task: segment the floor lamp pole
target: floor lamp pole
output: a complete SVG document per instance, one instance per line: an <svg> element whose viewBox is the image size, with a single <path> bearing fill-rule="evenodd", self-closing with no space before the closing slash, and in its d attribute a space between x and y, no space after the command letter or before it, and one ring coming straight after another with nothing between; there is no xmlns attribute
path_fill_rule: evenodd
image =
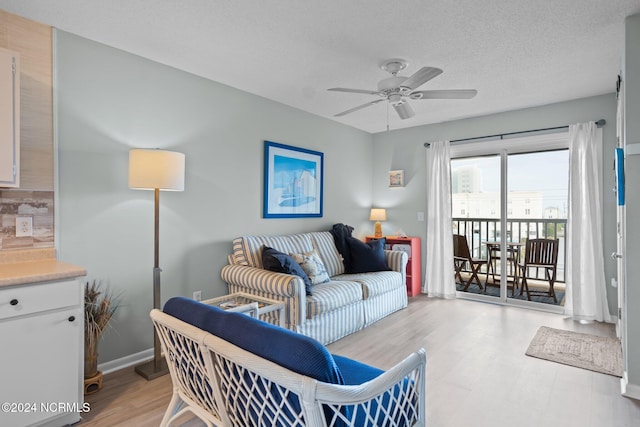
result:
<svg viewBox="0 0 640 427"><path fill-rule="evenodd" d="M159 189L155 187L154 192L155 199L154 210L154 257L153 280L153 307L157 309L161 309L160 286L160 276L161 270L159 266ZM168 368L165 360L161 354L161 348L159 338L157 332L154 327L154 358L149 362L136 366L135 371L146 379L149 380L162 376L168 373Z"/></svg>

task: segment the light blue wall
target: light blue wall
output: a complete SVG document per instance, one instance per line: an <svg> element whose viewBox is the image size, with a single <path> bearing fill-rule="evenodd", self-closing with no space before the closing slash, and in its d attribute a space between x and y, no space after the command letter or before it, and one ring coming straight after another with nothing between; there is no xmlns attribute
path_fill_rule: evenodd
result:
<svg viewBox="0 0 640 427"><path fill-rule="evenodd" d="M153 192L128 190L128 152L130 148L161 148L184 152L186 156L186 188L184 192L162 192L160 198L160 256L163 301L175 295L191 296L194 290L202 290L205 299L226 293L226 285L220 280L220 271L231 248L231 239L244 234L278 234L328 229L336 222L355 225L357 234L365 235L371 226L367 216L371 203L371 135L354 129L61 31L57 31L55 43L59 169L58 241L59 259L87 268L89 279L102 280L122 294L124 306L118 312L99 350L101 363L152 348L152 327L148 314L152 306L153 229ZM309 219L262 219L263 145L264 139L324 152L325 163L324 217Z"/></svg>
<svg viewBox="0 0 640 427"><path fill-rule="evenodd" d="M57 30L55 41L59 170L58 241L59 259L86 267L90 279L103 280L122 294L124 303L100 347L100 363L111 361L152 347L152 328L147 314L151 308L153 193L127 189L128 152L130 148L164 148L186 153L186 191L161 193L161 255L163 301L174 295L190 296L194 290L202 290L205 299L227 292L219 274L231 249L230 240L242 234L279 234L328 228L339 221L356 227L355 235L369 234L372 226L367 217L371 205L388 208L389 221L383 223L384 234L394 234L398 229L422 237L424 254L425 223L417 221L416 212L426 212L425 141L471 137L560 125L603 118L609 123L605 128L605 172L610 170L615 131L615 99L614 94L486 116L371 135L283 105ZM283 220L262 220L262 159L264 139L321 151L325 154L324 217L319 219ZM605 190L605 254L615 250L615 213L612 193ZM387 188L388 170L405 170L405 188ZM615 275L615 265L605 258L607 279ZM605 174L604 189L613 187L613 173ZM608 289L611 310L615 310L615 289Z"/></svg>
<svg viewBox="0 0 640 427"><path fill-rule="evenodd" d="M388 216L385 233L393 234L400 228L410 235L422 237L423 271L426 258L425 245L426 223L417 221L417 212L426 212L426 180L425 167L426 161L425 142L468 138L560 126L592 120L605 119L607 123L604 129L604 157L603 161L604 181L604 236L605 272L608 285L611 278L616 276L616 263L607 256L616 249L615 228L616 216L614 194L610 189L614 186L612 166L615 136L616 99L614 93L594 97L466 119L375 134L373 154L373 200L377 206L386 207ZM386 184L388 170L404 169L406 186L402 188L389 188ZM615 312L617 305L617 293L615 288L606 286L610 311ZM615 76L612 76L612 90L615 90ZM544 173L543 165L539 173ZM477 142L487 144L491 142Z"/></svg>

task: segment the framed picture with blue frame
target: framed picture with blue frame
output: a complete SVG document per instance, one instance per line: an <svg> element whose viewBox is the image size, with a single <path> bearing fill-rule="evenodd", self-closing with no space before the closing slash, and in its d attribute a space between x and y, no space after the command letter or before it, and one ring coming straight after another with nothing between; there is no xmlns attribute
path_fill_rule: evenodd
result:
<svg viewBox="0 0 640 427"><path fill-rule="evenodd" d="M323 153L269 141L264 141L264 180L263 203L263 218L269 218L323 217Z"/></svg>

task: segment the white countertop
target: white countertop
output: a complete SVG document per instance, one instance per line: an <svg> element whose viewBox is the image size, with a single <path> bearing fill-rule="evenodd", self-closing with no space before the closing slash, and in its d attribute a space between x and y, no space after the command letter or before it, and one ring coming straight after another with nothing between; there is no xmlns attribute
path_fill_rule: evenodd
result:
<svg viewBox="0 0 640 427"><path fill-rule="evenodd" d="M52 281L78 277L86 275L86 270L80 267L53 259L39 260L0 264L0 287L35 283L39 282Z"/></svg>

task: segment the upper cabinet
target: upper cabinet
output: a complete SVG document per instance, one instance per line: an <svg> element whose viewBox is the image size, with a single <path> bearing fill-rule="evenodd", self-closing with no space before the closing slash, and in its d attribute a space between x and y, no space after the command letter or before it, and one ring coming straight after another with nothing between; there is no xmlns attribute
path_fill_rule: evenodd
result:
<svg viewBox="0 0 640 427"><path fill-rule="evenodd" d="M20 167L20 80L19 57L17 53L0 47L0 187L19 187Z"/></svg>

